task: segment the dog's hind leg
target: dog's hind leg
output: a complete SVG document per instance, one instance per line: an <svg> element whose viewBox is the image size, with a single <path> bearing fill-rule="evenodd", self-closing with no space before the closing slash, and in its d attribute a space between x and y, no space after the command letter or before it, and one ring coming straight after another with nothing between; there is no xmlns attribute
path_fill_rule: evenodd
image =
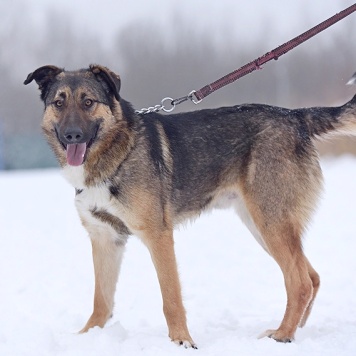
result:
<svg viewBox="0 0 356 356"><path fill-rule="evenodd" d="M307 259L308 270L309 276L312 282L313 288L313 293L312 298L303 316L299 325L299 327L304 327L311 312L312 308L315 298L320 286L320 278L318 274L311 265L309 261Z"/></svg>
<svg viewBox="0 0 356 356"><path fill-rule="evenodd" d="M126 238L120 239L113 239L111 234L102 233L99 235L95 235L95 237L91 234L92 251L93 257L95 277L94 307L93 312L85 326L80 332L82 333L87 331L91 328L96 326L103 327L107 321L112 315L114 304L114 297L119 271L125 247Z"/></svg>
<svg viewBox="0 0 356 356"><path fill-rule="evenodd" d="M243 200L254 224L262 239L267 251L276 260L282 271L284 278L287 295L287 304L284 317L278 329L270 330L263 334L281 342L289 342L293 340L297 327L304 324L311 310L312 305L319 286L319 277L303 253L302 242L302 235L316 205L322 185L322 176L316 153L312 145L301 142L297 136L285 135L285 131L270 131L275 134L273 145L267 145L264 140L271 140L265 136L255 148L251 154L250 161L240 185Z"/></svg>
<svg viewBox="0 0 356 356"><path fill-rule="evenodd" d="M316 281L316 271L311 270L311 265L304 255L302 246L301 235L303 229L298 219L292 217L291 213L287 210L284 212L277 212L279 208L272 214L269 213L270 209L261 209L262 203L246 199L247 207L256 226L262 238L268 252L275 260L281 268L284 278L285 285L287 293L287 307L281 324L277 330L268 330L260 336L267 336L281 342L290 342L294 339L294 335L297 328L301 323L309 305L315 296L311 274Z"/></svg>
<svg viewBox="0 0 356 356"><path fill-rule="evenodd" d="M287 304L284 317L278 329L265 331L264 335L281 342L291 342L294 338L295 331L302 320L315 295L313 288L313 283L309 271L310 265L302 250L300 234L293 224L286 222L277 226L265 227L264 229L260 226L264 240L271 255L279 265L283 273L287 295Z"/></svg>
<svg viewBox="0 0 356 356"><path fill-rule="evenodd" d="M268 239L269 233L266 231L263 238L260 231L267 229L262 227L258 230L249 215L242 211L243 206L239 208L238 212L257 240L262 246L277 262L281 267L286 279L286 287L290 294L289 301L293 300L298 293L304 294L299 290L308 289L311 281L312 287L312 296L299 323L299 328L304 326L312 309L313 303L319 288L320 280L319 276L310 263L304 255L301 247L300 234L296 236L292 225L291 233L288 233L288 229L283 229L278 234L278 229L282 227L278 223L277 231L271 234L272 238ZM272 336L278 338L278 333L273 336L276 330L270 330L262 336ZM289 341L293 337L282 337L281 341ZM276 242L279 237L283 241ZM285 230L286 232L285 237L283 237ZM287 251L283 252L284 247ZM261 225L267 226L266 223ZM297 276L297 272L301 277ZM297 278L297 282L293 281ZM290 309L290 305L286 308ZM300 307L301 311L304 307ZM272 242L268 243L270 239ZM283 247L286 243L287 245Z"/></svg>

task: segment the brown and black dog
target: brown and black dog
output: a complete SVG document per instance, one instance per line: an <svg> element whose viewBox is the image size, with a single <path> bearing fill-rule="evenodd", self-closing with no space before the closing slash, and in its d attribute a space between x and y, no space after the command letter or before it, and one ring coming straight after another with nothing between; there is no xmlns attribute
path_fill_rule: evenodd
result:
<svg viewBox="0 0 356 356"><path fill-rule="evenodd" d="M82 331L95 326L103 327L113 313L114 295L123 253L128 236L135 233L148 248L157 272L163 298L163 307L171 340L187 347L196 347L187 327L174 251L173 230L176 225L214 207L233 206L261 246L275 259L283 272L287 294L287 305L284 317L278 329L268 331L263 334L278 341L289 342L294 338L297 327L306 323L319 287L319 277L303 253L302 235L315 209L322 184L322 176L314 141L330 134L356 134L356 96L343 106L310 108L290 110L282 108L256 104L197 111L172 115L153 113L142 115L135 112L129 103L120 97L120 77L105 67L92 64L88 69L69 71L53 66L44 66L29 74L24 84L35 80L39 86L45 109L42 127L66 177L76 190L75 202L82 222L91 237L95 274L94 311Z"/></svg>

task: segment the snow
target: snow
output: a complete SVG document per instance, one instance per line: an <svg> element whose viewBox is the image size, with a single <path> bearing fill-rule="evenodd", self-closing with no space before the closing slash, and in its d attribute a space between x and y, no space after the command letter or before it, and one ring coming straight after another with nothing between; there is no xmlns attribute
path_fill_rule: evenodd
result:
<svg viewBox="0 0 356 356"><path fill-rule="evenodd" d="M149 255L142 243L135 236L129 240L117 289L115 314L104 329L95 328L86 334L78 335L77 331L82 328L91 312L93 295L93 272L90 243L76 213L73 202L74 192L57 170L0 173L0 230L1 234L0 263L0 355L12 356L71 355L75 356L108 355L205 355L265 355L324 355L354 355L356 348L356 281L355 234L356 230L354 209L356 172L356 158L345 156L335 160L322 160L325 178L325 193L317 213L305 239L305 251L323 281L311 316L305 328L297 330L296 341L290 344L281 344L267 338L256 339L265 329L277 327L282 318L286 300L281 272L276 264L260 247L232 211L218 211L202 217L176 232L176 250L190 332L198 346L198 350L186 350L171 343L168 338L158 283Z"/></svg>

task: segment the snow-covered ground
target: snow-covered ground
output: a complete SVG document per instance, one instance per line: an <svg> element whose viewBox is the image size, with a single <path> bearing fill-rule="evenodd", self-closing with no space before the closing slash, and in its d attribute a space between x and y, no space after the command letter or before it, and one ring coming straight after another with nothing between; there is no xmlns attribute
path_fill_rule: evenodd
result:
<svg viewBox="0 0 356 356"><path fill-rule="evenodd" d="M81 226L73 204L74 192L57 170L7 173L0 173L0 355L12 356L71 355L75 356L136 355L166 356L171 355L241 355L284 355L332 356L356 354L356 217L355 212L356 190L356 158L343 157L336 161L322 161L326 182L324 198L305 239L306 254L322 278L322 285L311 316L305 328L298 330L295 342L288 344L277 343L267 338L258 340L257 336L266 329L277 327L283 315L286 300L281 272L276 264L260 247L232 211L217 211L203 217L176 232L176 250L191 334L198 345L200 350L187 350L178 347L169 341L162 311L160 291L149 255L142 243L135 236L129 240L116 295L116 305L114 317L104 329L95 328L83 336L76 333L84 324L91 313L93 293L93 273L90 242Z"/></svg>

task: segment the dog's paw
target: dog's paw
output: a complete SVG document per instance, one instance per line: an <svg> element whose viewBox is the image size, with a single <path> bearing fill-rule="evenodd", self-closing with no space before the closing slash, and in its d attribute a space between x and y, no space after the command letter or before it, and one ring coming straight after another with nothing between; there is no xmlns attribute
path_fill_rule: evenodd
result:
<svg viewBox="0 0 356 356"><path fill-rule="evenodd" d="M176 345L181 346L185 346L183 347L187 349L189 348L198 349L197 345L191 340L192 341L184 340L172 340Z"/></svg>
<svg viewBox="0 0 356 356"><path fill-rule="evenodd" d="M293 335L289 335L279 329L275 330L266 330L265 332L258 336L258 339L265 338L263 337L268 337L273 339L278 342L289 343L291 343L294 339Z"/></svg>

